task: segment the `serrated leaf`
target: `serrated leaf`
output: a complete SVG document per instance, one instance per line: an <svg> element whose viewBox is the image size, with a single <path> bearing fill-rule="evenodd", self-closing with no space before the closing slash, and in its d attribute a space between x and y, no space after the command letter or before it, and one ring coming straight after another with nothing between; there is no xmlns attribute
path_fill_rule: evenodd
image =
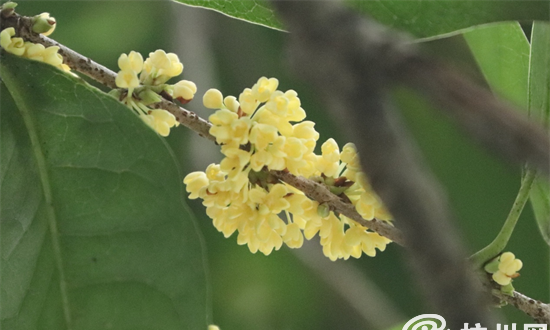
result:
<svg viewBox="0 0 550 330"><path fill-rule="evenodd" d="M1 328L14 330L25 329L206 329L208 314L205 269L201 240L192 217L182 199L180 177L171 153L162 140L128 109L110 96L48 65L4 54L0 63L2 83L0 142L1 214Z"/></svg>
<svg viewBox="0 0 550 330"><path fill-rule="evenodd" d="M550 125L550 24L546 22L540 22L536 21L533 25L531 39L530 67L529 72L529 108L531 117L549 127ZM550 245L550 179L540 176L534 181L530 197L536 220L542 235L546 242Z"/></svg>
<svg viewBox="0 0 550 330"><path fill-rule="evenodd" d="M397 0L378 0L374 1L354 0L345 0L346 4L361 13L369 16L390 27L408 32L417 38L439 38L461 33L475 26L490 23L504 21L519 21L550 20L547 1L503 1L454 0L444 1L411 0L407 1ZM173 0L187 5L215 10L228 16L279 30L285 29L266 0Z"/></svg>

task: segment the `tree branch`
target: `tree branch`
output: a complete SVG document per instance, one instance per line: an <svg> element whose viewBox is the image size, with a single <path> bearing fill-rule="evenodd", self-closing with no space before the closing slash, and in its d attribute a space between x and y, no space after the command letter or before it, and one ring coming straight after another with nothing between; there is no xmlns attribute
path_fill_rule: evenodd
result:
<svg viewBox="0 0 550 330"><path fill-rule="evenodd" d="M116 73L109 69L57 42L47 37L33 33L30 18L14 14L9 17L1 17L1 29L13 26L16 30L16 35L28 41L42 44L47 47L52 46L58 46L65 63L70 66L72 70L86 75L98 82L110 88L117 88L115 83ZM401 232L396 228L382 221L376 220L369 221L361 218L352 205L343 201L337 196L333 194L325 187L313 181L281 171L271 171L274 176L304 192L308 196L320 202L326 202L335 212L339 212L401 245L405 245L405 241ZM163 101L154 105L155 108L162 108L174 114L180 123L205 138L215 142L215 139L209 132L211 124L194 113L183 108L174 103L167 100ZM540 315L540 310L529 308L534 300L522 294L515 292L514 297L504 296L499 292L493 292L493 295L512 304L529 315ZM549 316L547 305L537 302L537 306L541 307L545 317ZM542 319L548 322L547 317Z"/></svg>
<svg viewBox="0 0 550 330"><path fill-rule="evenodd" d="M290 173L282 171L271 171L272 174L280 180L285 182L294 187L304 192L309 197L321 203L327 203L333 211L344 215L362 225L390 239L401 246L405 246L405 241L401 232L397 229L387 222L376 219L370 220L363 219L358 213L353 205L344 201L339 197L330 192L327 187L312 180L296 176Z"/></svg>
<svg viewBox="0 0 550 330"><path fill-rule="evenodd" d="M513 296L506 295L497 289L493 289L492 292L493 295L502 301L504 301L522 311L526 314L533 318L536 322L541 323L550 324L550 304L546 304L539 301L531 298L523 294L516 291L513 292Z"/></svg>
<svg viewBox="0 0 550 330"><path fill-rule="evenodd" d="M415 74L422 69L413 70L424 64L439 73L432 64L404 42L405 40L372 21L365 19L334 2L305 2L271 1L290 30L290 54L296 71L315 85L329 106L341 121L351 140L357 144L363 168L374 188L403 230L416 274L435 310L444 315L450 328L457 328L468 322L493 323L493 318L486 308L489 302L466 262L464 251L451 224L446 199L439 185L421 161L414 146L390 105L386 95L391 83L398 81L413 84L422 78L429 79L426 73L418 78ZM541 167L548 167L540 160L546 156L544 151L536 147L525 153L518 152L518 142L531 135L533 130L522 130L528 125L541 131L540 127L528 124L522 117L506 115L521 123L522 131L507 130L479 135L478 131L489 128L473 130L483 142L514 134L511 144L493 143L501 151L522 161L529 159ZM456 94L439 92L443 96L434 98L442 104L455 103L465 107L470 104L457 102ZM500 110L511 112L495 100L490 93L476 92L476 96L484 97L479 103L500 106ZM427 94L432 95L429 84L425 83L417 88ZM475 119L483 108L478 107L468 112ZM478 90L469 84L467 91ZM463 120L466 127L474 122ZM488 119L482 123L490 127ZM532 144L541 141L529 139ZM500 130L507 125L498 125ZM543 141L544 135L538 136Z"/></svg>
<svg viewBox="0 0 550 330"><path fill-rule="evenodd" d="M2 29L9 27L15 27L19 37L32 42L42 44L47 47L52 46L58 46L66 64L74 71L84 74L98 82L112 89L118 88L115 83L116 76L115 72L61 44L45 36L32 32L32 23L29 17L14 15L8 18L2 18ZM371 220L364 220L351 204L345 202L337 196L331 193L325 186L308 179L280 171L271 171L270 173L280 180L302 191L309 197L318 201L327 203L333 211L343 214L364 226L366 226L400 245L404 245L405 243L400 231L386 222L375 219ZM175 116L178 122L195 132L200 136L214 142L217 140L209 132L211 123L198 116L193 112L185 109L173 102L164 99L160 102L152 105L153 108L167 110Z"/></svg>

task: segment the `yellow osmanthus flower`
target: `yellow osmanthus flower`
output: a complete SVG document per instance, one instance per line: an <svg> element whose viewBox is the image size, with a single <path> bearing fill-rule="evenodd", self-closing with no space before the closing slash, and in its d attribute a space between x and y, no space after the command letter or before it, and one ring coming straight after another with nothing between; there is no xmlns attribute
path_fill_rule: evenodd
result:
<svg viewBox="0 0 550 330"><path fill-rule="evenodd" d="M295 175L317 178L336 194L346 195L359 211L370 219L379 215L387 216L387 212L372 191L362 174L355 148L349 143L341 152L335 140L330 139L323 144L321 156L314 153L319 134L314 128L314 122L304 120L306 116L296 92L292 90L284 92L277 90L278 79L262 77L250 88L246 88L237 98L233 96L224 97L220 90L210 89L203 95L204 107L217 110L209 118L212 125L210 132L221 146L221 151L224 156L220 164L212 164L203 172L191 172L184 180L191 199L202 198L207 214L213 221L214 227L228 237L238 232L237 242L242 245L246 244L252 253L259 251L267 255L285 244L291 248L301 248L304 238L309 239L318 234L325 254L330 260L356 258L364 254L374 256L377 249L383 251L390 240L375 233L344 216L336 214L325 206L309 198L302 192L271 177L267 170L286 170ZM349 178L342 176L347 173Z"/></svg>
<svg viewBox="0 0 550 330"><path fill-rule="evenodd" d="M176 126L177 122L173 114L161 109L156 109L154 110L149 110L148 114L143 117L144 121L151 127L160 135L165 137L169 135L170 131L170 128Z"/></svg>
<svg viewBox="0 0 550 330"><path fill-rule="evenodd" d="M17 37L13 38L15 34L15 29L12 27L4 29L0 33L0 46L6 51L15 55L19 56L23 56L26 50L25 45L25 41L21 38Z"/></svg>
<svg viewBox="0 0 550 330"><path fill-rule="evenodd" d="M275 78L271 78L261 77L256 84L252 87L251 92L256 97L257 101L262 102L267 102L272 96L272 95L276 90L278 86L278 80Z"/></svg>
<svg viewBox="0 0 550 330"><path fill-rule="evenodd" d="M182 103L187 103L193 99L195 94L197 90L196 84L194 82L187 80L182 80L177 83L173 85L172 90L171 96L176 99Z"/></svg>
<svg viewBox="0 0 550 330"><path fill-rule="evenodd" d="M203 103L206 108L213 109L221 109L223 106L223 96L221 92L218 90L213 88L208 90L207 90L203 97Z"/></svg>
<svg viewBox="0 0 550 330"><path fill-rule="evenodd" d="M150 53L148 58L144 61L143 71L140 77L141 80L144 85L159 85L164 83L173 77L175 77L181 74L183 70L183 65L176 54L172 53L167 53L164 51L159 49L154 52Z"/></svg>
<svg viewBox="0 0 550 330"><path fill-rule="evenodd" d="M25 42L22 38L17 37L13 37L15 34L15 29L12 27L4 29L0 33L0 46L6 51L15 55L20 56L34 60L47 63L67 72L70 72L70 68L65 64L63 62L63 58L58 52L60 48L57 46L46 47L42 45L29 42Z"/></svg>
<svg viewBox="0 0 550 330"><path fill-rule="evenodd" d="M510 252L504 252L498 259L499 262L498 267L498 271L494 272L492 276L493 280L502 286L505 286L511 283L512 279L518 277L519 275L518 271L522 268L523 264L521 260L515 258L514 254Z"/></svg>
<svg viewBox="0 0 550 330"><path fill-rule="evenodd" d="M144 62L141 54L132 50L128 55L123 53L118 60L118 65L121 71L132 71L138 74L142 71Z"/></svg>
<svg viewBox="0 0 550 330"><path fill-rule="evenodd" d="M179 75L184 68L176 54L166 53L162 50L158 50L149 54L145 61L140 53L132 51L128 54L121 54L118 60L119 71L115 80L117 87L125 89L124 93L115 92L127 106L135 111L144 122L162 136L168 136L171 128L180 125L174 115L163 109L150 109L148 105L162 101L160 93L165 92L173 98L183 103L187 103L192 100L197 89L196 85L191 81L183 80L173 85L165 84L170 78Z"/></svg>
<svg viewBox="0 0 550 330"><path fill-rule="evenodd" d="M35 60L47 63L58 68L65 69L63 66L63 60L61 56L58 52L60 47L56 46L51 46L46 48L40 44L36 44L29 42L25 43L26 50L25 57Z"/></svg>
<svg viewBox="0 0 550 330"><path fill-rule="evenodd" d="M120 88L125 88L129 90L129 94L136 88L140 86L140 83L136 72L132 70L122 70L118 72L118 73L115 80L116 85Z"/></svg>

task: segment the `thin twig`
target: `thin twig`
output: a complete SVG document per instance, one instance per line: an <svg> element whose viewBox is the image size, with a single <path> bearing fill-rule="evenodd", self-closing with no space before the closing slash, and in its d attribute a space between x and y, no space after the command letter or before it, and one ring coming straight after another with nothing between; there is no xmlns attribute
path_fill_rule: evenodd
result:
<svg viewBox="0 0 550 330"><path fill-rule="evenodd" d="M116 73L111 70L63 45L50 38L34 33L31 29L32 23L30 18L14 14L11 18L2 18L2 29L11 26L16 28L18 36L35 43L40 43L47 47L52 46L58 46L66 64L73 70L86 75L98 82L110 88L118 88L115 83ZM337 196L331 193L326 187L311 180L280 171L270 171L277 178L302 191L308 196L322 203L327 203L331 209L348 217L390 239L400 245L405 245L404 240L399 230L386 222L375 219L371 220L366 220L361 217L352 204L346 203ZM164 99L160 102L152 105L154 108L167 110L175 116L178 122L195 132L200 136L214 142L216 138L208 132L212 124L194 113L181 107L173 102Z"/></svg>
<svg viewBox="0 0 550 330"><path fill-rule="evenodd" d="M387 222L376 219L370 220L365 220L358 214L353 205L344 201L339 197L330 192L330 190L325 186L316 182L301 177L295 176L290 173L283 171L271 171L271 173L279 179L304 192L309 197L321 203L326 203L335 211L344 215L362 225L390 239L400 245L405 246L405 241L401 232Z"/></svg>
<svg viewBox="0 0 550 330"><path fill-rule="evenodd" d="M528 168L522 180L520 188L515 200L509 213L500 231L491 243L470 257L470 261L475 268L481 269L485 263L494 258L502 252L507 245L510 239L524 207L528 200L530 191L537 174L535 170Z"/></svg>
<svg viewBox="0 0 550 330"><path fill-rule="evenodd" d="M9 27L16 27L17 35L25 40L35 43L40 43L46 47L55 46L59 47L59 52L62 56L64 61L72 70L86 75L96 81L112 89L118 88L115 82L116 76L115 72L61 44L52 39L36 33L32 32L32 23L30 18L15 14L10 17L2 19L2 29ZM195 113L185 109L172 102L163 99L162 101L151 106L155 108L164 109L172 113L181 124L191 129L201 136L212 141L216 138L209 134L211 124L207 121L197 116Z"/></svg>
<svg viewBox="0 0 550 330"><path fill-rule="evenodd" d="M496 297L503 301L515 307L531 317L538 323L544 323L550 325L550 304L546 304L541 302L542 301L535 300L523 294L516 291L513 292L513 296L508 295L503 293L499 290L492 290L492 294Z"/></svg>

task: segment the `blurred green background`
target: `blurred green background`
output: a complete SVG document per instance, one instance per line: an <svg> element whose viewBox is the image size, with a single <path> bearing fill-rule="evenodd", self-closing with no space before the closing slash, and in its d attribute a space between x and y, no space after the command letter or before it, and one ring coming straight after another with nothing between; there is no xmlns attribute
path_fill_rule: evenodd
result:
<svg viewBox="0 0 550 330"><path fill-rule="evenodd" d="M188 201L196 215L207 245L213 306L213 321L223 329L384 329L417 315L431 312L411 277L403 249L391 244L386 251L373 258L332 262L322 256L321 249L315 238L301 250L291 250L285 247L267 257L261 254L252 255L246 246L237 246L235 236L225 240L214 228L199 202ZM293 89L298 92L309 119L314 121L323 141L332 136L341 146L346 143L313 89L294 75L285 64L284 33L230 18L215 12L163 1L20 1L18 10L21 14L32 15L47 11L57 18L58 26L53 38L78 52L116 71L118 55L134 50L146 55L159 48L177 53L185 66L183 77L198 83L197 99L187 107L206 118L210 113L201 106L202 94L210 87L218 88L226 95L237 95L246 87L251 87L260 76L277 77L283 90ZM446 189L455 217L455 221L469 254L477 251L493 239L507 215L519 187L520 170L477 146L423 99L405 89L394 92L394 100L431 167ZM527 205L508 248L524 261L521 277L513 283L517 290L542 301L549 301L549 252L539 233L530 208ZM182 176L191 171L202 170L210 163L219 160L221 155L214 145L197 137L193 132L181 128L172 132L168 139L180 163ZM427 52L451 62L480 81L482 77L462 37L454 37L420 44ZM508 322L528 323L532 320L510 307L504 307L501 312Z"/></svg>

